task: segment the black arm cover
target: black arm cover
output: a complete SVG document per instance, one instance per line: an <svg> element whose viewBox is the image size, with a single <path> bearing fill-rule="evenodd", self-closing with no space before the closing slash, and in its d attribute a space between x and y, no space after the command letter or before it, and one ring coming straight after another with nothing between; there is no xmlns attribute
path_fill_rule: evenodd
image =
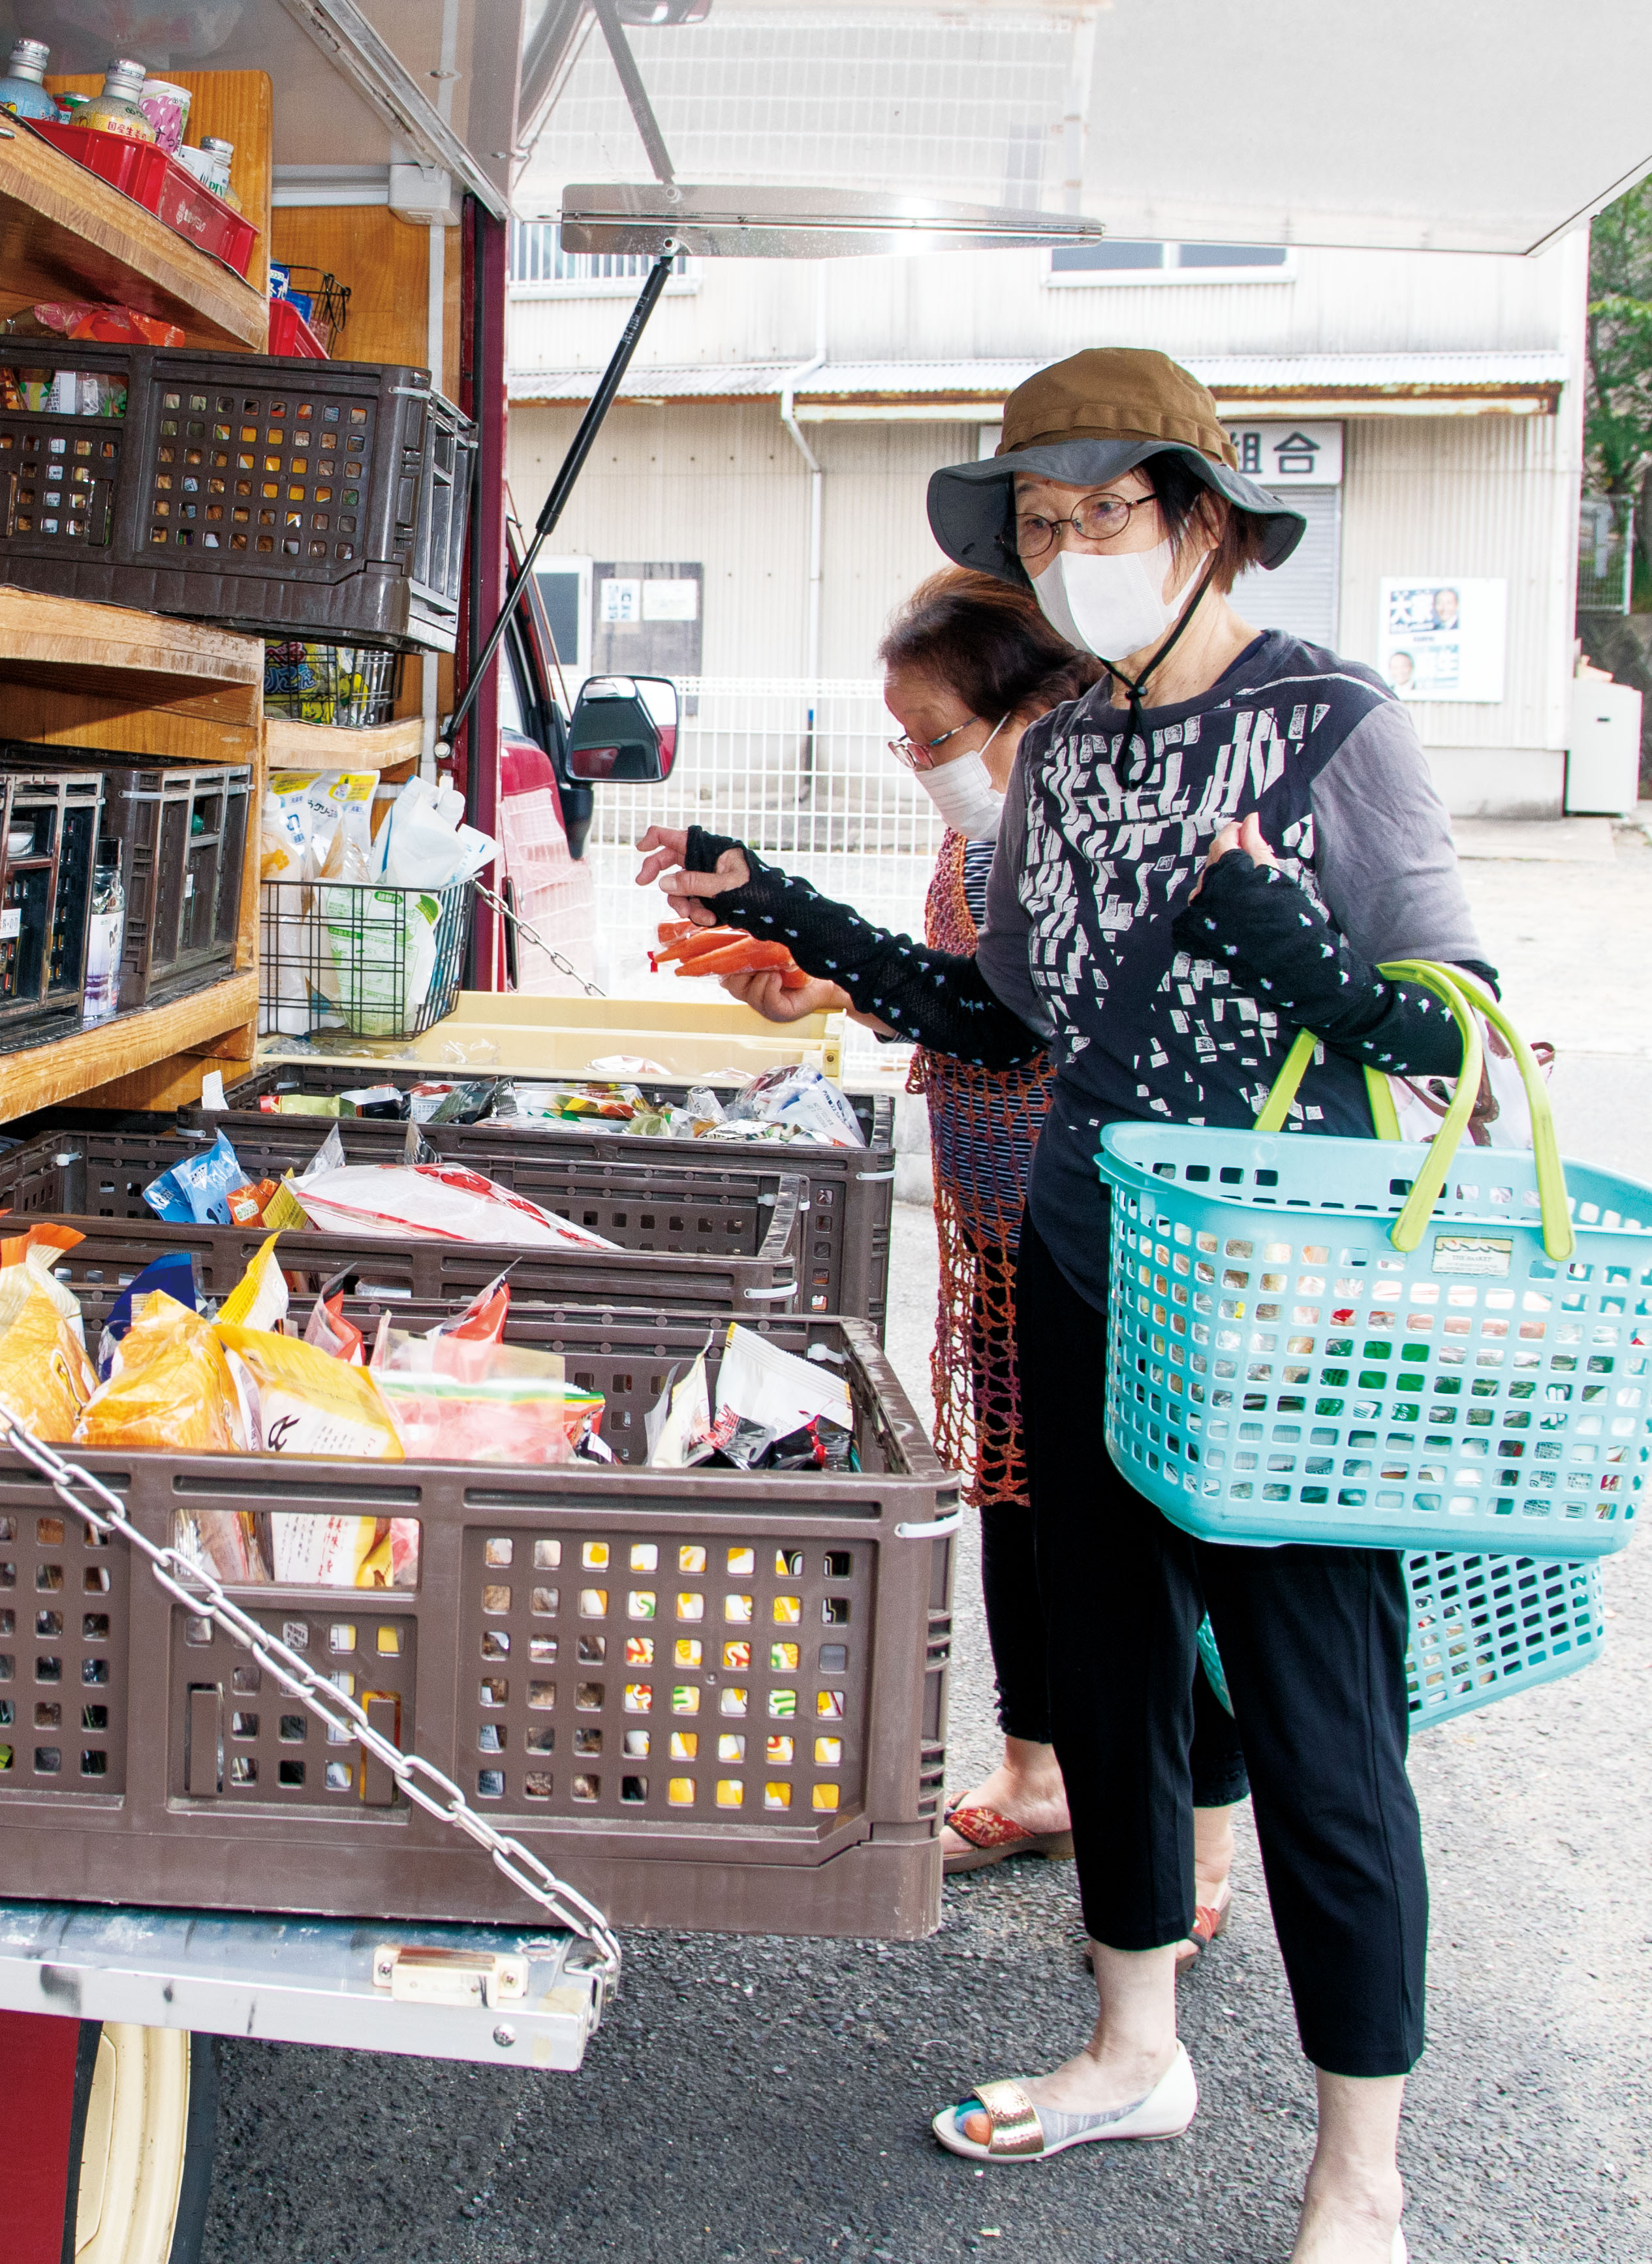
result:
<svg viewBox="0 0 1652 2264"><path fill-rule="evenodd" d="M1258 867L1244 851L1235 850L1206 869L1199 896L1177 914L1172 929L1177 943L1192 954L1229 967L1235 983L1276 1006L1283 1018L1312 1031L1336 1051L1384 1072L1456 1078L1462 1061L1461 1035L1445 1003L1419 985L1388 981L1351 950L1300 886L1275 866ZM1470 970L1496 989L1495 970L1467 961Z"/></svg>
<svg viewBox="0 0 1652 2264"><path fill-rule="evenodd" d="M712 872L723 851L737 846L751 869L750 884L709 901L721 921L759 938L783 941L806 972L841 985L861 1012L876 1015L902 1039L988 1069L1005 1068L1033 1059L1046 1042L989 990L974 958L937 951L864 922L851 908L822 897L808 882L764 863L743 845L695 827L689 830L685 865L690 871Z"/></svg>

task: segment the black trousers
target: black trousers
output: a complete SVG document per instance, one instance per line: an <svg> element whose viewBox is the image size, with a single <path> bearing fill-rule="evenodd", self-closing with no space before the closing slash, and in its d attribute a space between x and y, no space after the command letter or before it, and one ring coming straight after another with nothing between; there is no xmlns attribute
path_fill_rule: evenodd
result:
<svg viewBox="0 0 1652 2264"><path fill-rule="evenodd" d="M1304 2050L1319 2069L1357 2078L1405 2073L1423 2050L1427 1894L1418 1814L1405 1767L1409 1713L1403 1666L1409 1615L1396 1552L1319 1547L1248 1548L1198 1542L1173 1527L1113 1469L1101 1433L1107 1320L1068 1284L1028 1217L1023 1223L1017 1293L1022 1405L1047 1650L1053 1733L1072 1813L1084 1919L1092 1939L1124 1951L1181 1941L1194 1919L1192 1813L1196 1627L1207 1608L1223 1661L1250 1782L1270 1900Z"/></svg>

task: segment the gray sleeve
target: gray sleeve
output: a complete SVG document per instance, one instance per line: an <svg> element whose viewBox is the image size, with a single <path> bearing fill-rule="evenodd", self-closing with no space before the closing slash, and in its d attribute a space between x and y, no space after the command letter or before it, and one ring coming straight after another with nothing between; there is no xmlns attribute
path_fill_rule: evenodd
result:
<svg viewBox="0 0 1652 2264"><path fill-rule="evenodd" d="M1406 956L1450 962L1487 961L1462 885L1447 812L1435 787L1417 733L1402 703L1386 700L1357 727L1320 774L1311 791L1316 873L1330 916L1359 954L1374 964Z"/></svg>
<svg viewBox="0 0 1652 2264"><path fill-rule="evenodd" d="M987 889L985 923L977 934L976 961L982 977L996 997L1030 1027L1047 1036L1052 1022L1031 981L1029 947L1030 921L1019 898L1018 880L1025 857L1026 839L1026 746L1025 738L1010 778Z"/></svg>

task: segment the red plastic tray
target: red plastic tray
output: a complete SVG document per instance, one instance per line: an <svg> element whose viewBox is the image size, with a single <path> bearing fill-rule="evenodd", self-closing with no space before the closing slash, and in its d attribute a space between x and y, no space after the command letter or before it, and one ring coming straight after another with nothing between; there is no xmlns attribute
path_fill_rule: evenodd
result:
<svg viewBox="0 0 1652 2264"><path fill-rule="evenodd" d="M269 312L269 352L273 356L329 359L326 349L290 300L271 298Z"/></svg>
<svg viewBox="0 0 1652 2264"><path fill-rule="evenodd" d="M38 133L69 156L154 214L163 224L245 276L259 231L154 144L134 141L126 136L81 127L31 121Z"/></svg>

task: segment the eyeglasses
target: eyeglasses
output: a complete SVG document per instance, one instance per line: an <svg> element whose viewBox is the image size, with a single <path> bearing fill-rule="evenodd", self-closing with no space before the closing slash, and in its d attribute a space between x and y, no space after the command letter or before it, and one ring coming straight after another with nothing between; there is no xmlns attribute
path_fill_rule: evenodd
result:
<svg viewBox="0 0 1652 2264"><path fill-rule="evenodd" d="M952 737L982 719L972 715L963 722L928 742L921 743L906 737L888 741L889 751L908 768L915 772L924 772L934 766L934 751L942 746Z"/></svg>
<svg viewBox="0 0 1652 2264"><path fill-rule="evenodd" d="M1044 556L1055 542L1061 528L1070 526L1083 541L1097 541L1118 536L1127 528L1134 511L1156 503L1156 495L1151 493L1131 500L1111 495L1085 499L1068 518L1053 519L1034 514L1018 514L1014 521L1013 550L1024 563Z"/></svg>

